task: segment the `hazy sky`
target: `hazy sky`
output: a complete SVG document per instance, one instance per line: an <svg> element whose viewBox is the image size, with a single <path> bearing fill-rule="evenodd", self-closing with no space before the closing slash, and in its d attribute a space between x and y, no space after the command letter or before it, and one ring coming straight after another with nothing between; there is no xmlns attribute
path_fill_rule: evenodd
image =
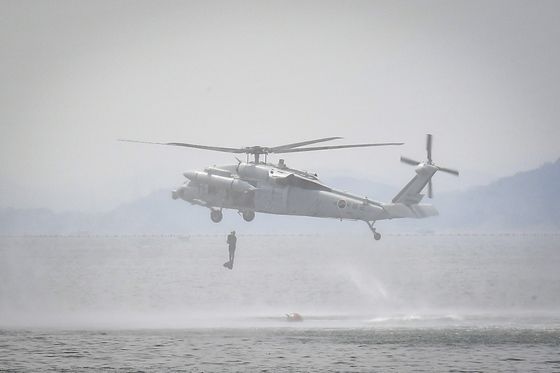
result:
<svg viewBox="0 0 560 373"><path fill-rule="evenodd" d="M413 175L413 169L398 162L399 155L424 158L424 134L434 133L434 160L441 165L461 169L463 176L436 175L436 190L463 188L534 167L560 158L560 1L388 1L256 1L252 2L126 1L5 1L0 2L0 206L104 210L159 188L172 188L183 182L181 171L234 161L231 155L178 148L120 143L115 140L122 137L144 140L189 142L222 146L275 145L325 136L344 136L338 143L403 141L407 144L399 148L377 148L285 155L288 165L316 171L324 178L342 174L401 186Z"/></svg>

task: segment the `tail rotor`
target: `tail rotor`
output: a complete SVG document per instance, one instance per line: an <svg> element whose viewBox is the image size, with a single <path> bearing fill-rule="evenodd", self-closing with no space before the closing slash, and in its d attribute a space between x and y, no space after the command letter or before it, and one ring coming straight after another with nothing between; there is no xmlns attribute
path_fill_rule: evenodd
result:
<svg viewBox="0 0 560 373"><path fill-rule="evenodd" d="M435 167L437 170L457 176L459 176L459 171L457 170L445 167L442 167L435 165L432 159L432 148L433 138L432 134L427 134L426 143L427 161L423 162L418 161L405 157L400 158L401 162L405 163L409 165L418 166L428 166ZM433 187L431 177L428 183L428 197L433 199Z"/></svg>

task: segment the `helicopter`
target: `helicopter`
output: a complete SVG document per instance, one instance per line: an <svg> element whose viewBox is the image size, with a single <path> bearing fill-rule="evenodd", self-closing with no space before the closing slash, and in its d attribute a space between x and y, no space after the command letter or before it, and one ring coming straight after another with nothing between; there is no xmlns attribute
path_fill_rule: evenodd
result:
<svg viewBox="0 0 560 373"><path fill-rule="evenodd" d="M384 203L332 188L321 182L316 174L288 167L284 159L279 159L278 164L268 163L268 155L350 148L388 146L396 146L404 144L399 142L320 146L308 146L314 144L341 139L341 137L329 137L270 147L254 146L237 148L210 146L176 142L166 143L119 139L128 142L184 147L197 149L246 155L246 162L236 158L238 164L206 167L203 171L193 170L184 172L185 182L171 193L172 199L180 199L209 209L211 221L218 224L223 218L222 209L236 209L246 222L254 220L256 213L342 219L366 222L373 235L375 240L381 240L381 235L374 226L376 221L381 220L403 218L423 218L438 215L437 209L429 204L420 204L424 196L422 192L427 185L428 198L433 198L432 176L439 171L459 176L459 171L439 166L432 161L432 146L433 136L428 134L426 140L427 159L421 162L401 156L401 162L415 166L415 175L390 202Z"/></svg>

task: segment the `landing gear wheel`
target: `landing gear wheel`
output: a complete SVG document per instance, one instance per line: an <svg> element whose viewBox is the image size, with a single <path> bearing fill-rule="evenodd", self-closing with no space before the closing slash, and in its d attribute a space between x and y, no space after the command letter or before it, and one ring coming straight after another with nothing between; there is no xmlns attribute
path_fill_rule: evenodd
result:
<svg viewBox="0 0 560 373"><path fill-rule="evenodd" d="M210 215L211 219L214 223L218 223L222 220L223 216L223 215L221 210L211 210L211 214Z"/></svg>
<svg viewBox="0 0 560 373"><path fill-rule="evenodd" d="M247 211L243 211L242 216L244 220L248 222L252 221L255 217L255 212L250 210L245 210Z"/></svg>
<svg viewBox="0 0 560 373"><path fill-rule="evenodd" d="M381 239L381 234L377 232L373 225L374 225L375 221L369 222L371 221L365 221L365 223L366 223L373 234L374 235L374 239L377 240L377 241Z"/></svg>

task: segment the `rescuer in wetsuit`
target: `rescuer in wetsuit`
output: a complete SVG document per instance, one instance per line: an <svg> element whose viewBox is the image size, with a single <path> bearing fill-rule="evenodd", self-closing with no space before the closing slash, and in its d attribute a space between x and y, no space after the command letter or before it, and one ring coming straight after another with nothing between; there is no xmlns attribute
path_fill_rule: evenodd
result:
<svg viewBox="0 0 560 373"><path fill-rule="evenodd" d="M225 263L224 262L224 267L231 269L233 268L234 258L236 247L236 243L237 239L235 235L235 231L232 231L227 237L227 241L229 248L229 261Z"/></svg>

